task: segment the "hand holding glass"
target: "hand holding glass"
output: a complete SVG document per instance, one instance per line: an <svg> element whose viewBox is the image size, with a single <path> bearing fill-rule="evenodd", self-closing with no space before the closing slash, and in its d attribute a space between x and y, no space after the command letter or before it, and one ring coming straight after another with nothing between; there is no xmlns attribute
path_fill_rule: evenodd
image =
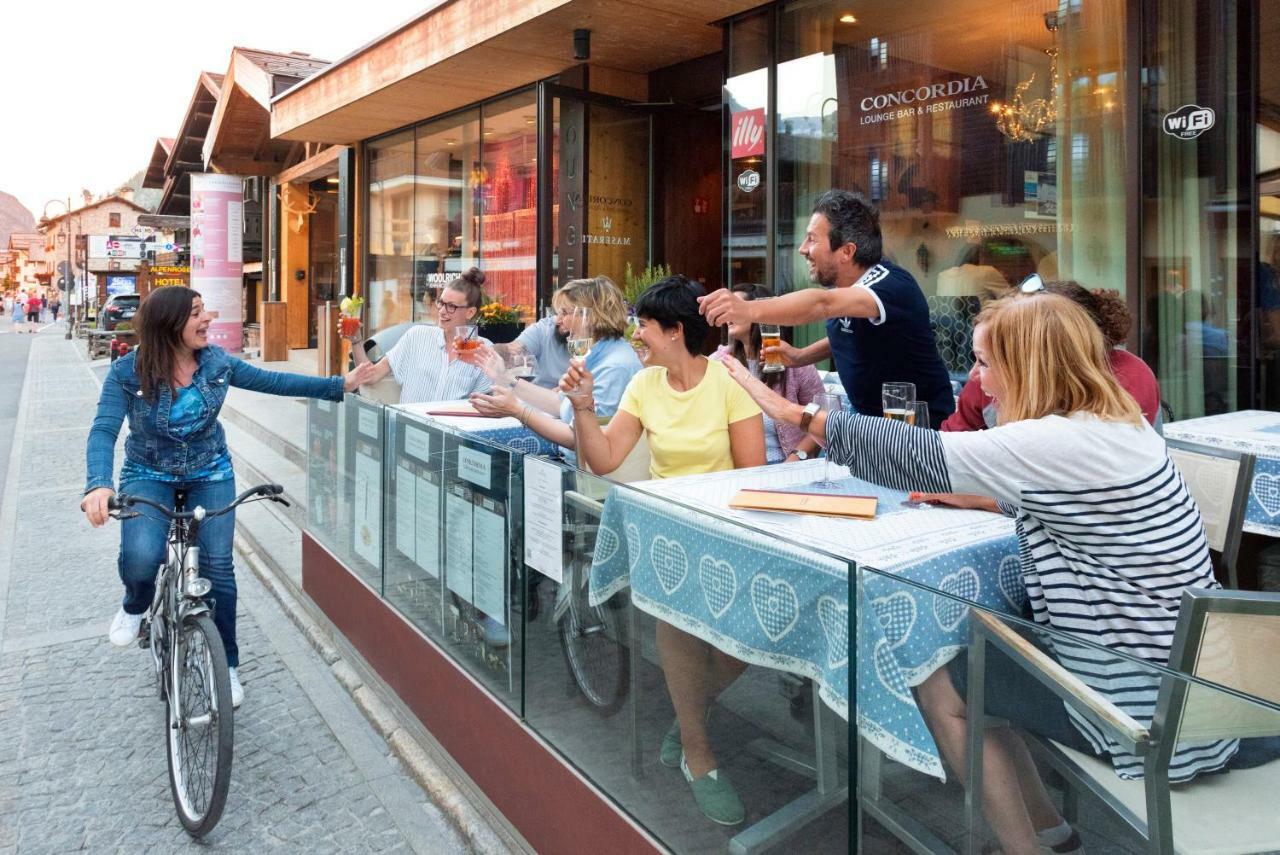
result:
<svg viewBox="0 0 1280 855"><path fill-rule="evenodd" d="M481 344L477 337L477 326L473 325L461 325L455 328L455 348L460 353L478 349Z"/></svg>

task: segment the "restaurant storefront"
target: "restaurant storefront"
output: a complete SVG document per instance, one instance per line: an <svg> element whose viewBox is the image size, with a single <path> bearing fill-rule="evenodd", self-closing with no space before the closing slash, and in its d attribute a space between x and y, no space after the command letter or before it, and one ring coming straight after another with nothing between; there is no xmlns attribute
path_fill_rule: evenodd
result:
<svg viewBox="0 0 1280 855"><path fill-rule="evenodd" d="M1248 408L1280 409L1280 63L1261 47L1275 40L1280 1L1100 0L902 2L663 3L640 10L623 3L546 0L498 16L479 4L446 4L274 100L272 135L354 146L350 216L356 227L351 288L365 295L369 330L431 319L431 296L471 265L485 270L487 294L536 318L561 282L604 273L626 288L661 264L714 288L757 281L780 293L809 286L797 249L816 196L833 186L861 191L880 207L887 255L914 275L928 299L943 359L958 380L972 364L970 330L981 301L1033 273L1122 292L1135 320L1127 345L1155 369L1174 420ZM961 849L964 803L917 708L912 688L968 642L971 609L1017 624L1010 532L983 524L893 533L896 507L884 513L884 537L798 525L784 532L714 509L713 488L622 486L537 456L546 450L517 425L478 429L422 411L357 401L310 405L304 588L518 831L539 851L759 851L788 842L813 852ZM755 666L713 705L712 740L749 811L743 828L720 828L700 815L679 772L659 765L657 753L673 713L653 639L658 619L682 627ZM1082 800L1093 849L1137 845L1100 804ZM1185 679L1115 655L1116 663L1185 690ZM1224 835L1232 823L1211 806L1201 824ZM402 64L380 76L368 72L382 61Z"/></svg>

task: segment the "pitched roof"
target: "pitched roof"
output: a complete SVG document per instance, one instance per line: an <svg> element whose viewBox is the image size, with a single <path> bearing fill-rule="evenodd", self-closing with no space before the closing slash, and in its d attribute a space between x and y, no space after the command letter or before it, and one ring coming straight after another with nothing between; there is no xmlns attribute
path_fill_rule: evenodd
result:
<svg viewBox="0 0 1280 855"><path fill-rule="evenodd" d="M68 212L76 215L112 202L117 202L133 208L141 212L147 212L146 208L117 193L106 196L98 200L74 209ZM38 224L38 228L45 230L50 226L67 217L65 212L56 216L41 219Z"/></svg>

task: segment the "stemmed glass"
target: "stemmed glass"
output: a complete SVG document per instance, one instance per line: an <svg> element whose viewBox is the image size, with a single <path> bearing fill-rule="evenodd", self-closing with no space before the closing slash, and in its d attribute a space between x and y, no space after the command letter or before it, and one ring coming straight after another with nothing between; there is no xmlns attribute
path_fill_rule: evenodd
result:
<svg viewBox="0 0 1280 855"><path fill-rule="evenodd" d="M513 387L518 380L525 380L529 382L533 382L537 367L536 358L521 347L513 347L507 351L505 357L506 369Z"/></svg>
<svg viewBox="0 0 1280 855"><path fill-rule="evenodd" d="M829 393L821 393L814 396L813 402L818 404L821 409L826 411L828 416L834 412L842 411L845 407L842 397L837 394ZM814 486L833 487L838 485L831 477L831 466L828 452L824 457L824 468L822 480L816 482Z"/></svg>
<svg viewBox="0 0 1280 855"><path fill-rule="evenodd" d="M573 309L570 326L570 333L567 343L569 355L579 368L585 367L585 361L590 352L593 345L593 321L591 309L587 307L577 307ZM576 391L565 393L576 397L582 393Z"/></svg>

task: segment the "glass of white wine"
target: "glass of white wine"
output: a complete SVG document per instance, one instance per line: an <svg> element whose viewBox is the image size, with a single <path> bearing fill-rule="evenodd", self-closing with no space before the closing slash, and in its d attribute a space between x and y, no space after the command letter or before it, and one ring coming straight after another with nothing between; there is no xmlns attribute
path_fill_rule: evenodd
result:
<svg viewBox="0 0 1280 855"><path fill-rule="evenodd" d="M814 396L812 400L823 410L828 414L844 410L844 402L840 395L831 393L822 393ZM837 482L833 481L831 477L831 467L828 450L828 454L824 456L823 480L816 482L816 486L827 487L837 486Z"/></svg>
<svg viewBox="0 0 1280 855"><path fill-rule="evenodd" d="M584 368L586 359L590 352L594 342L593 337L593 321L591 309L587 307L577 307L573 309L570 325L570 334L566 344L570 358L579 368ZM576 396L581 393L574 392L569 394Z"/></svg>
<svg viewBox="0 0 1280 855"><path fill-rule="evenodd" d="M907 422L910 409L910 404L916 400L916 391L914 383L904 382L887 382L882 385L882 403L883 413L886 418Z"/></svg>

